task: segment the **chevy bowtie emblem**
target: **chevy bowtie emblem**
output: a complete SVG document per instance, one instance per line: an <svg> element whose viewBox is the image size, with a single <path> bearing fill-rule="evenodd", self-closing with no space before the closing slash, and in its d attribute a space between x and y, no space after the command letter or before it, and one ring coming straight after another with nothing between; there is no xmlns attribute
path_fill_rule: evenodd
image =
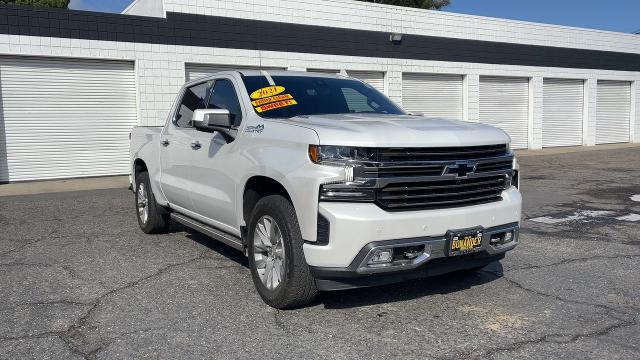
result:
<svg viewBox="0 0 640 360"><path fill-rule="evenodd" d="M457 178L466 178L470 174L476 172L477 163L470 161L456 161L456 164L446 165L443 172L443 175L452 174L456 174Z"/></svg>

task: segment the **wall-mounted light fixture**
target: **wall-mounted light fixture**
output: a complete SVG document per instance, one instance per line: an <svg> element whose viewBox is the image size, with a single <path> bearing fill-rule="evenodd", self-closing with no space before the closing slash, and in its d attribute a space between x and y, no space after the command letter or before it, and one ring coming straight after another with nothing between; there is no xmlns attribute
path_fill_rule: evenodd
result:
<svg viewBox="0 0 640 360"><path fill-rule="evenodd" d="M391 33L390 36L390 42L392 42L394 44L400 44L402 41L402 34L398 33Z"/></svg>

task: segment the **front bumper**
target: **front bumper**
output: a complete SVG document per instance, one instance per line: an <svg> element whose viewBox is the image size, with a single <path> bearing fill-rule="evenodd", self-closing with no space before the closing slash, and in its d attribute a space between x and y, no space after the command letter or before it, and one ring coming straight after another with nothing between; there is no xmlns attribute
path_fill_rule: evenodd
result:
<svg viewBox="0 0 640 360"><path fill-rule="evenodd" d="M505 253L490 255L486 253L477 253L451 258L443 258L435 259L416 269L372 275L363 275L341 271L335 272L327 268L321 268L311 267L311 271L315 279L318 290L323 291L333 291L375 286L397 283L411 280L435 276L453 272L482 267L494 261L502 260L505 256Z"/></svg>
<svg viewBox="0 0 640 360"><path fill-rule="evenodd" d="M449 240L448 236L381 241L369 243L361 250L349 266L344 268L332 267L310 267L311 271L315 278L319 290L328 291L378 285L443 274L449 272L480 267L492 262L503 258L505 253L517 246L519 235L519 223L513 223L481 230L483 233L481 247L477 253L455 256L449 256ZM421 254L409 261L404 260L401 264L384 266L372 266L367 263L374 253L381 250L415 248L421 248ZM495 235L511 232L514 240L503 244L489 242Z"/></svg>
<svg viewBox="0 0 640 360"><path fill-rule="evenodd" d="M408 239L443 238L448 231L480 227L487 229L506 224L520 223L522 198L517 188L513 187L502 193L502 201L478 205L447 209L389 212L372 203L363 203L321 202L319 206L319 213L329 221L329 239L327 245L317 245L313 243L306 243L303 248L307 264L313 267L348 268L364 247L373 242L389 240Z"/></svg>

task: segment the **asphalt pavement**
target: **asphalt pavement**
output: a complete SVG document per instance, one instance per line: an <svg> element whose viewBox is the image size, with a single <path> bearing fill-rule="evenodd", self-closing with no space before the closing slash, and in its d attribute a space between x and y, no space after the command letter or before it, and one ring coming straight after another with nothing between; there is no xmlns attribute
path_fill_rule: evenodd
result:
<svg viewBox="0 0 640 360"><path fill-rule="evenodd" d="M396 358L419 359L640 359L640 148L628 148L521 157L524 210L520 245L499 263L494 263L474 275L454 274L395 285L322 294L316 303L302 309L279 311L265 305L254 290L246 260L239 253L204 236L177 228L171 234L152 236L141 233L135 220L133 194L124 188L0 197L0 359L74 359L189 358L313 359Z"/></svg>

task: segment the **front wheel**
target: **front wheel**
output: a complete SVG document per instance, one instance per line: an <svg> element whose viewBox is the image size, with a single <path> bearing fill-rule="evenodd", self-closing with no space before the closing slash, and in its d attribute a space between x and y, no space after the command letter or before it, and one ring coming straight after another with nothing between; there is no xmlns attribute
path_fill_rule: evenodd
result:
<svg viewBox="0 0 640 360"><path fill-rule="evenodd" d="M302 247L303 242L294 208L288 200L279 195L270 195L259 200L252 213L248 235L248 249L249 263L254 284L261 298L269 305L275 308L282 309L300 306L310 303L317 295L317 290L314 279L305 260Z"/></svg>

